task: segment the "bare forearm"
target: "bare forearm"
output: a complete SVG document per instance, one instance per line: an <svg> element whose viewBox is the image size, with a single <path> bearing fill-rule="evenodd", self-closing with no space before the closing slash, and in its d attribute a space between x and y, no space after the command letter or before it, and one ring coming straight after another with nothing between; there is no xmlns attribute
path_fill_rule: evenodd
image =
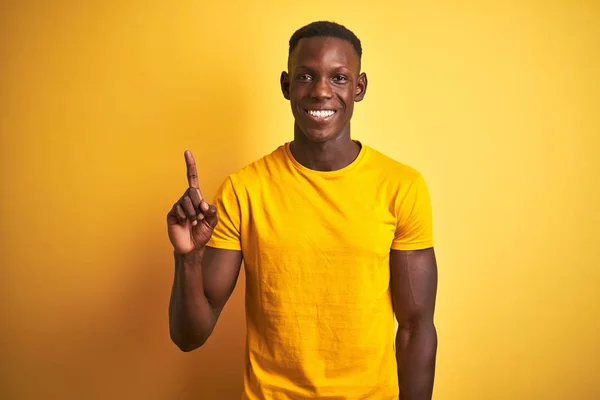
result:
<svg viewBox="0 0 600 400"><path fill-rule="evenodd" d="M416 323L399 327L396 339L396 348L398 371L398 377L400 392L399 400L431 400L432 396L435 371L435 366L437 347L437 335L435 327L432 323Z"/></svg>
<svg viewBox="0 0 600 400"><path fill-rule="evenodd" d="M169 308L169 318L170 334L174 343L183 351L190 351L203 345L214 328L216 316L205 294L201 267L204 248L185 255L175 254L175 274Z"/></svg>

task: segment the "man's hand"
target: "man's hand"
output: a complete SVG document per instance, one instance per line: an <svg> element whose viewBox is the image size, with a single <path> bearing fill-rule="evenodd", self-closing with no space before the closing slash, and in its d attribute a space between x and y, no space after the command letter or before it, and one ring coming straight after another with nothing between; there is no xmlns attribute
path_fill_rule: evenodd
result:
<svg viewBox="0 0 600 400"><path fill-rule="evenodd" d="M184 155L186 160L187 170L188 188L183 195L174 205L167 216L168 235L176 253L185 254L204 247L209 240L218 221L216 207L204 201L203 195L199 187L197 171L195 160L191 151L187 150Z"/></svg>

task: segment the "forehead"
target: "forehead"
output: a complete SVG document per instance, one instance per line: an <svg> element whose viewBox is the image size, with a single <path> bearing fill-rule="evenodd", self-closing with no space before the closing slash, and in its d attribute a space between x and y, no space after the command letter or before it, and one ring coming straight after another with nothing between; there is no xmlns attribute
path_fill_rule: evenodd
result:
<svg viewBox="0 0 600 400"><path fill-rule="evenodd" d="M304 38L300 40L290 56L290 67L297 67L304 66L314 68L341 67L346 67L353 70L358 68L359 64L359 60L358 55L349 41L343 39L332 37L313 37L309 38Z"/></svg>

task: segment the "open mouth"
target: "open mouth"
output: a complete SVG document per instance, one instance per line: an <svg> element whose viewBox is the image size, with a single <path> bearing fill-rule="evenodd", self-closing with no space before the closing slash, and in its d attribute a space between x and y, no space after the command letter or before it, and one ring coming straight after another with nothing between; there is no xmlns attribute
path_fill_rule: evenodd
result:
<svg viewBox="0 0 600 400"><path fill-rule="evenodd" d="M332 118L336 113L338 111L334 110L305 110L305 113L312 119L316 121L325 121Z"/></svg>

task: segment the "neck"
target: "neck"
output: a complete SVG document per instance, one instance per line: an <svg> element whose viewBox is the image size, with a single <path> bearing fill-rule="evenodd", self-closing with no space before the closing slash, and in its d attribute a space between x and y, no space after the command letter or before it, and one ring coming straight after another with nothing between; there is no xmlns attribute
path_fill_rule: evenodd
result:
<svg viewBox="0 0 600 400"><path fill-rule="evenodd" d="M360 151L361 147L358 143L353 141L348 133L344 133L333 139L323 142L315 142L308 139L303 133L296 130L294 135L294 139L290 146L290 149L295 159L302 165L307 168L318 171L333 171L341 169L352 163L357 157Z"/></svg>

